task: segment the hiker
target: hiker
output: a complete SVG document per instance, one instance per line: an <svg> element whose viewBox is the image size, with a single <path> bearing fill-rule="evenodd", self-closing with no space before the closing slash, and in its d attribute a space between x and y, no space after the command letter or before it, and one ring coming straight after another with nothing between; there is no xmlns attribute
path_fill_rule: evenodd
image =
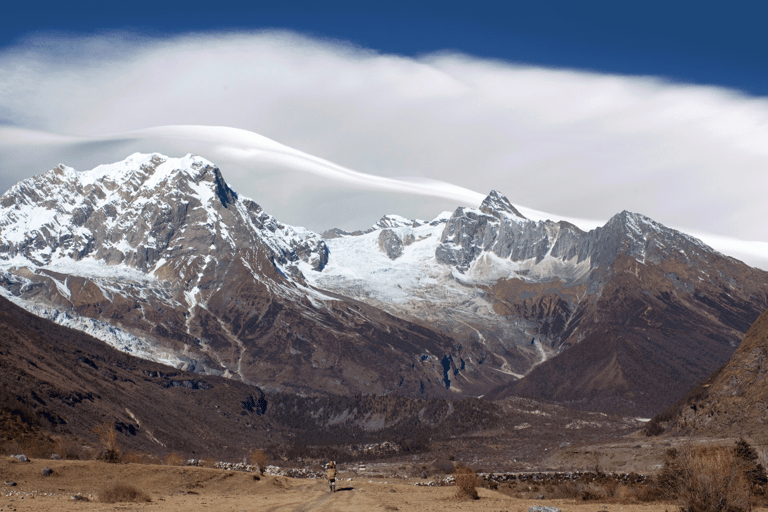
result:
<svg viewBox="0 0 768 512"><path fill-rule="evenodd" d="M335 462L331 461L327 464L326 474L326 478L328 479L330 487L330 492L335 492L335 481L337 472Z"/></svg>

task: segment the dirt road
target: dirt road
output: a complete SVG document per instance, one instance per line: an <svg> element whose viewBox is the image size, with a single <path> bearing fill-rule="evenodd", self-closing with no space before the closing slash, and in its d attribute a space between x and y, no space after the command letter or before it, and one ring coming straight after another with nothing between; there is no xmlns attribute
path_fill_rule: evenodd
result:
<svg viewBox="0 0 768 512"><path fill-rule="evenodd" d="M524 512L534 505L554 506L565 512L660 512L676 510L671 504L625 504L590 502L575 502L571 500L519 500L491 490L479 489L480 499L474 501L456 500L454 487L416 487L413 483L400 480L392 482L381 479L357 479L337 482L337 493L329 494L327 481L265 476L257 480L249 473L204 468L127 464L109 464L91 461L69 461L35 460L29 463L20 463L5 457L0 461L0 512L27 512L60 511L64 512L117 511L175 512L204 511L246 512L257 511L281 512L338 511L411 511L440 512L447 511ZM147 503L121 503L111 504L100 502L100 493L118 483L131 485L145 492L152 500ZM53 474L47 477L42 476L43 467L52 468ZM17 483L14 487L4 483L10 481Z"/></svg>

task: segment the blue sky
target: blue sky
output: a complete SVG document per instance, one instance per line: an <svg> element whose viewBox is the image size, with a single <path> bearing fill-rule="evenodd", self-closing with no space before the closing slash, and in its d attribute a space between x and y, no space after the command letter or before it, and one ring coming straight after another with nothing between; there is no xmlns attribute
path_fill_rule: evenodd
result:
<svg viewBox="0 0 768 512"><path fill-rule="evenodd" d="M119 28L163 36L191 31L217 31L283 28L315 36L341 40L386 53L414 56L446 49L519 63L627 74L663 76L676 81L725 86L756 95L768 96L768 37L765 22L768 17L768 4L757 0L725 3L712 1L475 1L471 2L399 1L382 2L289 0L277 2L199 1L176 2L137 0L130 2L85 1L65 2L6 2L0 28L0 46L12 45L29 34L50 31L89 35Z"/></svg>
<svg viewBox="0 0 768 512"><path fill-rule="evenodd" d="M161 152L175 157L194 152L216 163L235 190L253 199L281 221L320 231L333 227L360 230L388 213L425 219L460 205L475 206L493 188L519 206L575 221L587 230L625 209L644 214L662 223L698 236L722 251L768 269L768 233L761 220L768 217L768 64L768 4L756 2L469 2L211 2L137 2L4 3L0 24L0 190L62 162L80 170L123 159L133 152Z"/></svg>

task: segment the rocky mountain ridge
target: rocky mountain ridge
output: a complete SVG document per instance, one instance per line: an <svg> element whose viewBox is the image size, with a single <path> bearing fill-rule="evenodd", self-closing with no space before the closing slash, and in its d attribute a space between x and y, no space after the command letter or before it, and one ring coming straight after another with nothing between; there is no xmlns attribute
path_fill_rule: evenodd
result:
<svg viewBox="0 0 768 512"><path fill-rule="evenodd" d="M140 154L81 174L62 166L16 185L0 198L0 282L3 292L19 304L61 322L85 328L125 350L201 373L227 376L274 391L283 390L307 394L395 393L410 396L530 396L586 408L651 415L676 398L667 392L671 381L684 390L727 360L755 317L768 306L768 274L718 253L695 239L637 214L621 212L600 228L586 232L569 223L527 220L503 195L493 190L478 209L460 208L428 222L387 215L368 230L351 233L333 229L322 237L305 229L282 225L253 202L232 192L213 163L191 155L180 159Z"/></svg>
<svg viewBox="0 0 768 512"><path fill-rule="evenodd" d="M69 326L83 328L126 351L193 371L236 378L268 389L310 393L385 393L394 391L413 396L455 395L443 382L450 370L443 361L463 359L467 395L502 380L490 369L485 373L474 361L484 358L485 347L466 345L458 349L453 339L379 311L365 304L308 287L303 275L323 269L329 253L324 241L315 233L278 223L251 200L240 197L226 185L219 170L204 158L188 155L182 159L136 154L124 161L81 173L62 166L18 184L0 198L0 279L6 294L19 304Z"/></svg>
<svg viewBox="0 0 768 512"><path fill-rule="evenodd" d="M504 196L493 190L478 209L462 207L429 223L404 223L385 229L376 226L365 232L343 234L325 240L332 254L325 269L308 277L318 287L351 296L456 338L482 342L512 380L488 396L502 397L511 393L568 403L573 406L647 414L664 404L672 381L690 387L728 358L753 319L768 305L768 274L717 252L694 238L635 213L623 212L588 233L569 223L527 220Z"/></svg>
<svg viewBox="0 0 768 512"><path fill-rule="evenodd" d="M320 237L309 231L280 224L251 200L239 197L225 182L218 168L204 158L191 155L176 160L157 154L146 155L134 154L121 163L103 165L83 173L62 165L47 172L16 184L0 198L2 213L0 220L0 260L11 261L18 258L42 267L61 262L91 259L110 266L119 264L148 273L162 275L169 260L183 258L193 268L205 271L202 261L210 262L219 257L230 257L235 248L250 245L268 245L276 264L293 274L298 263L303 262L316 269L321 269L327 260L327 248Z"/></svg>

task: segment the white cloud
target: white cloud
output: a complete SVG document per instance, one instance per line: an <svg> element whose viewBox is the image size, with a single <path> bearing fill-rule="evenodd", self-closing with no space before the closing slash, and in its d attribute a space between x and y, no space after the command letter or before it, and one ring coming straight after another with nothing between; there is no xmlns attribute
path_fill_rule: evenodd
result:
<svg viewBox="0 0 768 512"><path fill-rule="evenodd" d="M660 80L518 66L453 54L429 55L417 59L386 55L287 33L256 33L191 35L164 40L120 34L89 38L34 39L0 53L0 120L15 126L0 137L0 186L7 187L19 178L45 170L61 160L80 169L123 158L134 150L202 154L220 165L235 189L253 198L281 220L318 229L334 226L363 227L387 212L424 218L460 203L469 205L493 188L502 191L515 203L569 217L605 219L624 209L642 213L670 226L739 239L768 242L762 219L768 218L768 203L763 197L768 185L768 101L717 88L668 83ZM326 161L296 156L306 172L286 169L285 162L249 158L249 144L208 140L198 135L145 130L170 124L234 127L261 135ZM440 181L411 192L429 195L418 201L402 193L403 176ZM17 128L81 138L36 140L20 137Z"/></svg>

